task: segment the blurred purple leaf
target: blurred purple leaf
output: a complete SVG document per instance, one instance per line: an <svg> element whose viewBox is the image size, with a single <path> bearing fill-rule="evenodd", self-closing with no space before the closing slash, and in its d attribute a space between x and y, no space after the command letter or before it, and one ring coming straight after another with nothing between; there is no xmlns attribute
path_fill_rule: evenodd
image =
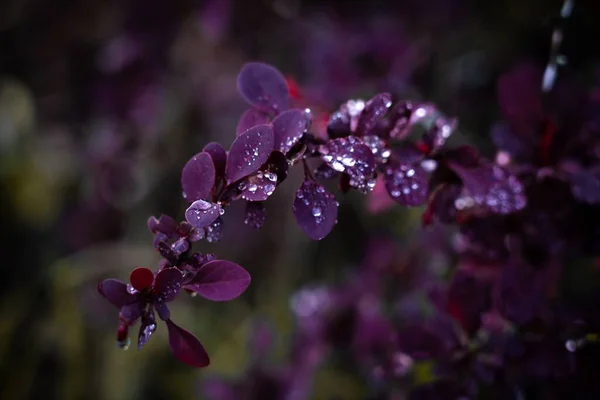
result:
<svg viewBox="0 0 600 400"><path fill-rule="evenodd" d="M297 224L308 236L314 240L320 240L329 234L337 222L338 206L334 196L330 193L322 186L312 180L305 180L302 185L297 191L293 206L293 211Z"/></svg>
<svg viewBox="0 0 600 400"><path fill-rule="evenodd" d="M191 290L208 299L214 301L228 301L236 298L242 294L247 288L251 282L251 278L248 272L240 266L232 262L224 260L214 260L203 265L197 273L191 283L185 286L186 289Z"/></svg>
<svg viewBox="0 0 600 400"><path fill-rule="evenodd" d="M423 140L430 150L430 152L435 152L442 148L446 141L448 140L455 130L457 125L457 119L449 119L442 117L436 119L432 126L427 133L423 136Z"/></svg>
<svg viewBox="0 0 600 400"><path fill-rule="evenodd" d="M505 117L514 129L520 134L530 134L536 131L543 115L542 98L542 94L540 86L542 79L542 70L532 63L522 63L501 76L497 83L498 101Z"/></svg>
<svg viewBox="0 0 600 400"><path fill-rule="evenodd" d="M411 164L394 161L390 161L384 173L385 187L391 198L397 202L406 206L416 206L424 204L427 199L429 178L427 173L419 164Z"/></svg>
<svg viewBox="0 0 600 400"><path fill-rule="evenodd" d="M221 205L217 203L213 203L203 200L197 200L188 207L185 213L185 219L196 229L207 227L217 219L221 215L222 209Z"/></svg>
<svg viewBox="0 0 600 400"><path fill-rule="evenodd" d="M252 62L244 65L241 70L238 76L237 83L238 90L244 99L251 105L278 113L289 108L289 90L285 78L281 72L272 66L262 63Z"/></svg>
<svg viewBox="0 0 600 400"><path fill-rule="evenodd" d="M187 162L182 171L181 182L185 199L190 202L206 198L210 195L215 183L216 171L211 155L205 152L200 152L194 156Z"/></svg>
<svg viewBox="0 0 600 400"><path fill-rule="evenodd" d="M391 129L389 133L389 137L396 140L401 140L406 138L410 132L410 124L411 116L413 109L412 103L408 102L403 102L398 104L394 107L390 113L391 114L389 118L391 127Z"/></svg>
<svg viewBox="0 0 600 400"><path fill-rule="evenodd" d="M238 136L249 129L255 126L269 123L268 115L261 111L255 108L250 108L243 113L238 123L236 130Z"/></svg>
<svg viewBox="0 0 600 400"><path fill-rule="evenodd" d="M190 332L178 326L169 319L166 322L168 328L169 338L169 343L174 356L179 360L191 366L200 368L208 366L210 362L209 357L204 348L197 338Z"/></svg>
<svg viewBox="0 0 600 400"><path fill-rule="evenodd" d="M263 202L246 202L245 216L244 223L249 226L256 229L260 229L264 225L267 216L265 207Z"/></svg>
<svg viewBox="0 0 600 400"><path fill-rule="evenodd" d="M285 154L291 150L300 140L307 129L308 128L309 120L304 110L296 109L290 109L278 115L272 122L275 141L275 150L278 150Z"/></svg>
<svg viewBox="0 0 600 400"><path fill-rule="evenodd" d="M258 125L238 136L232 144L227 158L226 169L226 173L227 183L230 184L255 172L267 161L273 149L274 143L273 131L269 125Z"/></svg>
<svg viewBox="0 0 600 400"><path fill-rule="evenodd" d="M375 96L366 102L365 106L358 120L356 132L359 135L367 135L375 125L377 121L383 117L391 105L392 103L392 96L388 93L382 93Z"/></svg>
<svg viewBox="0 0 600 400"><path fill-rule="evenodd" d="M152 216L148 219L147 224L149 231L155 234L161 233L170 237L176 235L178 226L177 222L171 217L167 215L162 215L157 219L156 217Z"/></svg>
<svg viewBox="0 0 600 400"><path fill-rule="evenodd" d="M520 210L524 208L526 204L526 200L523 186L516 177L501 167L496 165L484 165L474 168L466 168L454 162L447 163L461 179L463 183L463 193L455 202L457 209L466 209L474 207L479 207L500 214L509 214Z"/></svg>
<svg viewBox="0 0 600 400"><path fill-rule="evenodd" d="M584 202L591 204L596 204L600 203L600 170L595 170L590 170L580 171L571 176L572 192L575 197L576 198Z"/></svg>

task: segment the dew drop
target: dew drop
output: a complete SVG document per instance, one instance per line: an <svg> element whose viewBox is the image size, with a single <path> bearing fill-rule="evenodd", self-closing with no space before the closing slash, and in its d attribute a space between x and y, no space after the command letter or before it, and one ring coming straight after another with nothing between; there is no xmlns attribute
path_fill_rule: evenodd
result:
<svg viewBox="0 0 600 400"><path fill-rule="evenodd" d="M259 187L255 184L253 183L248 185L248 191L254 193L258 188Z"/></svg>
<svg viewBox="0 0 600 400"><path fill-rule="evenodd" d="M345 166L352 167L356 164L356 160L354 158L348 157L343 157L341 161Z"/></svg>
<svg viewBox="0 0 600 400"><path fill-rule="evenodd" d="M316 217L320 217L322 214L322 209L319 207L314 207L312 210L312 215Z"/></svg>
<svg viewBox="0 0 600 400"><path fill-rule="evenodd" d="M339 172L341 172L345 171L345 168L343 164L338 161L334 161L331 163L331 167L335 170Z"/></svg>
<svg viewBox="0 0 600 400"><path fill-rule="evenodd" d="M129 349L131 342L130 338L128 338L122 341L117 340L117 347L122 350L125 351Z"/></svg>
<svg viewBox="0 0 600 400"><path fill-rule="evenodd" d="M570 352L574 352L577 350L578 346L576 341L571 339L565 342L565 348Z"/></svg>
<svg viewBox="0 0 600 400"><path fill-rule="evenodd" d="M269 196L273 193L275 189L275 185L271 184L266 184L263 189L265 194L269 195Z"/></svg>
<svg viewBox="0 0 600 400"><path fill-rule="evenodd" d="M407 171L406 174L407 177L411 177L414 176L415 172L415 170L413 169L411 169Z"/></svg>

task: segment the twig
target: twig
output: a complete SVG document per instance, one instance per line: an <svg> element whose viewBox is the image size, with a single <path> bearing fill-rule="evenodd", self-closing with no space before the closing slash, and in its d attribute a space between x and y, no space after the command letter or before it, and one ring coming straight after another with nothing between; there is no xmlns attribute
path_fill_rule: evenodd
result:
<svg viewBox="0 0 600 400"><path fill-rule="evenodd" d="M559 52L563 39L563 22L571 15L575 2L574 0L564 0L560 13L560 20L556 25L552 33L551 40L550 57L543 76L542 83L542 92L550 92L554 86L557 76L558 67L565 65L567 61L565 56Z"/></svg>

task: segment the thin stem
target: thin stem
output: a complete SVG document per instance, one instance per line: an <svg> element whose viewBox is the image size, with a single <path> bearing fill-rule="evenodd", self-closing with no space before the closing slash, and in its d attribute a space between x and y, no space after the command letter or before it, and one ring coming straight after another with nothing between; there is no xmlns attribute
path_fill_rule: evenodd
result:
<svg viewBox="0 0 600 400"><path fill-rule="evenodd" d="M559 53L563 40L563 24L566 19L570 17L576 0L564 0L560 13L560 19L553 31L551 37L551 43L549 60L544 73L541 86L542 92L550 92L553 88L557 77L558 67L565 65L567 61L564 55Z"/></svg>

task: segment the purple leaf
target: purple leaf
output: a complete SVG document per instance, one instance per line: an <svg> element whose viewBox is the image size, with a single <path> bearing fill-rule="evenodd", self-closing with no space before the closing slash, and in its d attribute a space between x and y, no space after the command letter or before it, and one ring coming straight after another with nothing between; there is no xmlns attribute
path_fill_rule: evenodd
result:
<svg viewBox="0 0 600 400"><path fill-rule="evenodd" d="M238 90L244 99L252 105L263 109L275 111L277 113L289 108L289 90L285 79L282 73L272 66L263 63L253 62L244 65L238 76L237 83Z"/></svg>
<svg viewBox="0 0 600 400"><path fill-rule="evenodd" d="M203 265L197 273L192 282L184 287L191 290L208 299L214 301L226 301L231 300L239 296L244 292L251 282L251 278L248 272L240 266L232 262L224 260L214 260Z"/></svg>
<svg viewBox="0 0 600 400"><path fill-rule="evenodd" d="M458 210L463 210L476 207L499 214L509 214L520 210L524 208L526 204L526 200L523 186L515 176L509 173L501 167L496 165L484 165L474 168L466 168L450 161L448 164L461 179L463 183L463 193L455 200L455 205Z"/></svg>
<svg viewBox="0 0 600 400"><path fill-rule="evenodd" d="M260 229L264 225L267 216L265 207L263 202L246 202L245 216L244 223L249 226L256 229Z"/></svg>
<svg viewBox="0 0 600 400"><path fill-rule="evenodd" d="M427 133L423 136L423 140L430 150L430 152L435 152L441 148L445 144L446 140L450 137L456 128L457 124L457 119L448 119L441 117L436 119L433 125Z"/></svg>
<svg viewBox="0 0 600 400"><path fill-rule="evenodd" d="M263 201L268 199L273 194L276 187L278 178L276 174L272 172L266 172L258 171L257 173L249 177L238 185L241 192L242 199L249 201Z"/></svg>
<svg viewBox="0 0 600 400"><path fill-rule="evenodd" d="M450 223L455 221L457 216L457 211L454 203L461 193L462 187L456 184L442 184L436 187L430 205L433 214L443 223Z"/></svg>
<svg viewBox="0 0 600 400"><path fill-rule="evenodd" d="M391 129L389 133L389 137L393 139L400 140L405 139L410 132L411 123L410 125L411 116L413 109L412 103L408 102L400 103L393 108L391 112L391 116L389 117Z"/></svg>
<svg viewBox="0 0 600 400"><path fill-rule="evenodd" d="M274 134L275 144L274 148L285 154L291 150L300 140L308 127L309 121L304 111L299 109L290 109L280 114L272 121L272 125Z"/></svg>
<svg viewBox="0 0 600 400"><path fill-rule="evenodd" d="M357 130L358 122L365 107L365 102L359 98L354 100L350 100L340 106L339 110L332 114L329 120L327 127L328 136L333 139L346 137L353 133Z"/></svg>
<svg viewBox="0 0 600 400"><path fill-rule="evenodd" d="M143 307L145 304L140 301L126 305L122 307L119 313L119 320L126 322L129 326L135 323L137 319L141 317L143 313Z"/></svg>
<svg viewBox="0 0 600 400"><path fill-rule="evenodd" d="M181 181L184 197L189 203L197 200L206 198L210 195L215 183L216 172L213 161L209 153L202 152L197 154L187 162L182 171Z"/></svg>
<svg viewBox="0 0 600 400"><path fill-rule="evenodd" d="M323 180L328 180L333 178L339 175L340 173L332 168L326 163L324 163L318 166L314 171L314 175L316 179Z"/></svg>
<svg viewBox="0 0 600 400"><path fill-rule="evenodd" d="M338 204L332 194L328 192L325 188L314 181L310 180L305 180L302 185L297 191L293 206L293 211L297 224L308 236L314 240L320 240L329 234L337 222Z"/></svg>
<svg viewBox="0 0 600 400"><path fill-rule="evenodd" d="M138 336L138 351L147 343L151 336L156 330L157 326L154 312L151 308L142 314L141 324Z"/></svg>
<svg viewBox="0 0 600 400"><path fill-rule="evenodd" d="M338 138L348 136L351 132L351 118L346 110L340 110L331 114L327 127L327 133L330 138Z"/></svg>
<svg viewBox="0 0 600 400"><path fill-rule="evenodd" d="M497 84L498 96L498 101L506 118L516 130L520 134L529 134L536 131L537 126L543 117L542 93L539 87L539 83L542 79L542 71L536 66L530 63L522 63L500 77Z"/></svg>
<svg viewBox="0 0 600 400"><path fill-rule="evenodd" d="M513 132L509 125L505 123L497 123L492 128L490 135L495 146L499 149L509 153L513 157L523 160L531 158L535 149L534 137L530 136L518 135Z"/></svg>
<svg viewBox="0 0 600 400"><path fill-rule="evenodd" d="M429 178L427 173L419 164L411 164L394 161L389 163L384 173L385 186L391 198L397 202L406 206L416 206L424 204L427 199Z"/></svg>
<svg viewBox="0 0 600 400"><path fill-rule="evenodd" d="M364 135L369 134L370 130L374 127L377 121L383 117L392 103L392 96L388 93L382 93L375 96L368 101L367 102L359 118L356 131L358 135Z"/></svg>
<svg viewBox="0 0 600 400"><path fill-rule="evenodd" d="M155 302L154 307L159 316L161 320L165 321L169 319L170 317L170 311L167 304L165 303L156 303Z"/></svg>
<svg viewBox="0 0 600 400"><path fill-rule="evenodd" d="M127 286L124 282L114 279L107 279L98 284L98 289L99 293L105 297L111 303L118 308L120 308L126 305L131 304L137 301L138 299L136 295L132 294L127 291Z"/></svg>
<svg viewBox="0 0 600 400"><path fill-rule="evenodd" d="M218 203L213 203L202 200L197 200L189 206L185 213L185 218L193 227L199 229L208 226L216 220L221 214L223 209L221 207Z"/></svg>
<svg viewBox="0 0 600 400"><path fill-rule="evenodd" d="M369 147L375 158L376 163L380 164L387 162L391 154L391 150L387 148L384 140L377 136L374 135L362 136L363 143Z"/></svg>
<svg viewBox="0 0 600 400"><path fill-rule="evenodd" d="M169 343L174 356L179 360L189 365L200 368L208 366L210 362L209 357L204 348L197 338L190 332L176 325L172 320L168 319L166 322L168 328L169 338Z"/></svg>
<svg viewBox="0 0 600 400"><path fill-rule="evenodd" d="M350 186L354 187L362 191L368 191L374 187L375 157L370 148L359 139L350 135L349 137L331 140L319 147L322 158L330 167L336 171L348 174L350 178Z"/></svg>
<svg viewBox="0 0 600 400"><path fill-rule="evenodd" d="M495 297L495 305L503 317L519 324L524 324L536 317L546 302L546 293L548 282L548 277L550 268L534 268L519 259L513 258L506 263L503 267Z"/></svg>
<svg viewBox="0 0 600 400"><path fill-rule="evenodd" d="M170 237L175 235L177 232L178 225L176 221L171 217L167 215L161 215L158 219L153 216L149 218L147 224L150 231L155 234L158 232L162 233Z"/></svg>
<svg viewBox="0 0 600 400"><path fill-rule="evenodd" d="M224 178L227 158L227 152L220 144L215 142L210 142L203 148L203 152L208 153L211 157L215 168L216 180L220 180Z"/></svg>
<svg viewBox="0 0 600 400"><path fill-rule="evenodd" d="M239 136L236 139L232 144L228 156L226 166L226 173L227 183L230 184L255 172L267 161L273 149L274 143L273 131L269 125L259 125L250 129Z"/></svg>
<svg viewBox="0 0 600 400"><path fill-rule="evenodd" d="M236 131L237 135L238 136L249 129L255 126L269 123L268 115L263 112L259 110L254 108L250 108L243 113L238 123Z"/></svg>
<svg viewBox="0 0 600 400"><path fill-rule="evenodd" d="M584 202L591 204L596 204L600 203L600 171L596 170L584 170L576 173L571 177L572 191L574 197Z"/></svg>
<svg viewBox="0 0 600 400"><path fill-rule="evenodd" d="M183 280L183 274L178 268L170 267L161 270L156 276L154 287L155 303L166 303L172 301L178 294L181 288Z"/></svg>

